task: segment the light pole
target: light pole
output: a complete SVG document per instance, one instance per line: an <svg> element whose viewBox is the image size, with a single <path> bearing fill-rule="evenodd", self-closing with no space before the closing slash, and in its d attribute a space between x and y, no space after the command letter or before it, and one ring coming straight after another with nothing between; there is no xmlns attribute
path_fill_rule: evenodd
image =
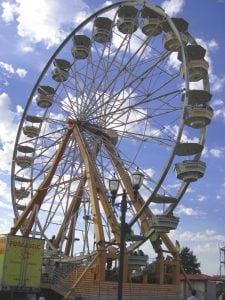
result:
<svg viewBox="0 0 225 300"><path fill-rule="evenodd" d="M118 300L122 300L123 292L123 275L124 257L124 253L126 237L126 228L125 226L126 222L127 200L126 190L124 189L123 188L122 200L120 204L121 208L121 218L120 239L120 247L119 264L118 285ZM136 172L131 175L131 180L134 191L134 196L136 199L138 191L143 182L144 176L137 168ZM119 186L120 181L116 178L114 173L113 179L112 177L109 181L109 188L111 192L112 198L112 205L115 205L115 201L117 194Z"/></svg>

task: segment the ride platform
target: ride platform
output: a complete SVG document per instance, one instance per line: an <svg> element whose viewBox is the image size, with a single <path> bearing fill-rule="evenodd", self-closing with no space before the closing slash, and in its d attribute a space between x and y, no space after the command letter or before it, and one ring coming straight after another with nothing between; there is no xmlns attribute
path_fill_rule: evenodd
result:
<svg viewBox="0 0 225 300"><path fill-rule="evenodd" d="M55 259L45 260L45 271L42 275L41 284L41 289L48 289L56 292L61 295L64 300L80 299L102 300L100 299L116 300L118 291L118 268L116 264L117 255L113 258L112 267L105 266L105 272L100 271L100 267L98 264L98 254L87 257L78 257L73 260L61 260ZM179 299L180 288L179 283L179 277L177 274L179 262L169 258L161 258L148 265L148 255L128 255L128 265L127 272L125 272L123 286L123 300L150 299L160 300Z"/></svg>

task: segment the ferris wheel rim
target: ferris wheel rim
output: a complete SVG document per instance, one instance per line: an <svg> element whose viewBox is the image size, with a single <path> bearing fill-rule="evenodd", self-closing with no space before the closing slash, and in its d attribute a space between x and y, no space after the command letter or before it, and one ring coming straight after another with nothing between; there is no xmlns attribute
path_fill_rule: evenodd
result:
<svg viewBox="0 0 225 300"><path fill-rule="evenodd" d="M60 45L52 56L43 70L37 81L27 102L21 121L18 131L15 144L14 149L13 159L14 163L12 166L12 178L11 176L12 183L12 187L15 187L14 181L15 167L16 154L19 143L20 137L22 132L22 128L25 122L25 118L30 106L35 93L44 76L49 68L51 64L57 56L67 43L71 40L72 36L88 23L88 22L104 12L120 6L128 3L136 4L145 3L144 1L124 1L113 4L106 8L104 8L95 13L73 30L66 38L61 45ZM152 192L151 196L145 204L139 211L130 223L132 226L137 220L141 214L151 201L162 185L165 178L168 172L171 167L175 155L175 147L180 141L184 126L183 113L184 115L184 109L187 102L187 98L184 100L182 112L180 117L180 121L179 130L176 138L176 142L173 147L173 151L172 151L161 177L158 181L158 183L155 187L154 191ZM166 17L173 29L179 38L181 43L182 54L184 62L184 66L186 66L186 59L184 51L184 46L182 40L178 31L169 17L165 14L162 15ZM186 93L189 89L188 73L186 67L183 73L185 73L184 77ZM18 218L18 210L16 210L15 200L15 196L13 195L14 206L13 206L15 214ZM202 142L204 145L204 138L205 134L203 131L202 136ZM185 183L185 190L187 187L189 183ZM195 157L199 159L201 157L197 156ZM134 165L133 161L130 165ZM62 131L64 130L62 127ZM152 7L152 5L149 6Z"/></svg>

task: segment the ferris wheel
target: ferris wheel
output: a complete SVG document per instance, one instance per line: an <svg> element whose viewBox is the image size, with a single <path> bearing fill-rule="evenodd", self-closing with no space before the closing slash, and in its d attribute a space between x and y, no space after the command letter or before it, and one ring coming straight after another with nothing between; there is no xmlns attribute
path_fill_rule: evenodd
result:
<svg viewBox="0 0 225 300"><path fill-rule="evenodd" d="M125 193L128 205L126 221L135 239L127 243L132 251L149 238L154 249L163 247L152 238L154 233L159 237L167 248L172 247L167 233L177 227L179 220L173 213L190 183L203 176L206 165L200 158L204 145L207 125L211 122L213 112L209 104L211 97L208 80L208 64L205 58L205 49L198 44L188 31L188 24L183 18L170 18L162 8L143 1L122 1L103 8L88 18L69 34L47 63L36 83L28 100L19 126L14 149L12 169L12 198L15 217L15 223L10 233L15 234L19 231L25 236L44 238L52 248L67 256L80 253L89 254L113 241L120 242L120 195ZM120 188L112 195L109 189L109 182L117 184L119 179ZM132 182L138 175L142 185ZM49 241L52 235L56 236L54 242Z"/></svg>

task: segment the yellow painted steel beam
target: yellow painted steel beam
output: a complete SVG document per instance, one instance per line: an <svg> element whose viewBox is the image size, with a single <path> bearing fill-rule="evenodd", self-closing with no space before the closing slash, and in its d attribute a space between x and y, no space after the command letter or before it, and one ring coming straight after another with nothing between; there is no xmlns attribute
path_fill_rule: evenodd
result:
<svg viewBox="0 0 225 300"><path fill-rule="evenodd" d="M131 182L130 177L126 170L124 168L116 151L112 144L105 142L104 144L109 154L118 173L125 189L131 200L136 211L140 211L139 210L142 206L144 203L144 201L138 192L138 194L135 200L135 197L133 187ZM147 220L148 217L153 215L153 214L149 208L148 211L141 215L140 219L144 230L149 230L150 226Z"/></svg>
<svg viewBox="0 0 225 300"><path fill-rule="evenodd" d="M28 236L32 228L38 213L39 209L39 205L37 204L35 204L28 219L27 218L25 229L23 231L23 236Z"/></svg>
<svg viewBox="0 0 225 300"><path fill-rule="evenodd" d="M73 241L74 234L75 222L75 215L72 215L70 219L70 223L69 230L67 236L67 240L65 248L64 254L68 256L70 255L71 248Z"/></svg>
<svg viewBox="0 0 225 300"><path fill-rule="evenodd" d="M104 241L104 234L102 222L101 215L98 198L96 183L96 175L94 169L93 163L84 140L77 125L73 123L73 133L75 137L78 144L85 166L86 176L88 184L89 189L90 201L94 225L96 237L96 244L98 249L100 249L104 246L102 242Z"/></svg>
<svg viewBox="0 0 225 300"><path fill-rule="evenodd" d="M84 188L86 181L86 177L81 179L79 184L75 195L72 200L61 225L54 241L54 244L56 248L58 248L60 243L61 242L64 235L67 227L69 223L75 212L79 209L81 201L83 194Z"/></svg>
<svg viewBox="0 0 225 300"><path fill-rule="evenodd" d="M129 175L124 168L120 159L114 147L111 143L105 142L104 144L107 150L110 155L116 169L131 200L135 199L134 198L134 193L131 181ZM140 217L141 223L145 231L149 231L151 228L150 223L149 225L148 219L152 217L154 215L150 208L146 207L143 214ZM175 256L176 256L176 249L174 245L166 233L160 233L160 236L166 246L171 253ZM144 200L138 192L138 194L136 200L137 201L133 201L134 209L138 212L140 208L144 205L145 201Z"/></svg>
<svg viewBox="0 0 225 300"><path fill-rule="evenodd" d="M27 224L29 224L27 229L25 229L25 235L28 235L30 232L34 223L35 219L34 215L37 213L36 208L39 212L39 210L48 191L49 187L49 186L54 175L58 165L65 150L67 144L72 132L70 128L68 128L60 144L50 169L49 170L47 175L42 182L34 195L29 202L26 208L21 215L20 215L15 224L11 229L11 234L16 234L17 232L21 227L27 220L28 215L31 214ZM35 210L35 212L32 211ZM39 207L37 208L34 207Z"/></svg>

